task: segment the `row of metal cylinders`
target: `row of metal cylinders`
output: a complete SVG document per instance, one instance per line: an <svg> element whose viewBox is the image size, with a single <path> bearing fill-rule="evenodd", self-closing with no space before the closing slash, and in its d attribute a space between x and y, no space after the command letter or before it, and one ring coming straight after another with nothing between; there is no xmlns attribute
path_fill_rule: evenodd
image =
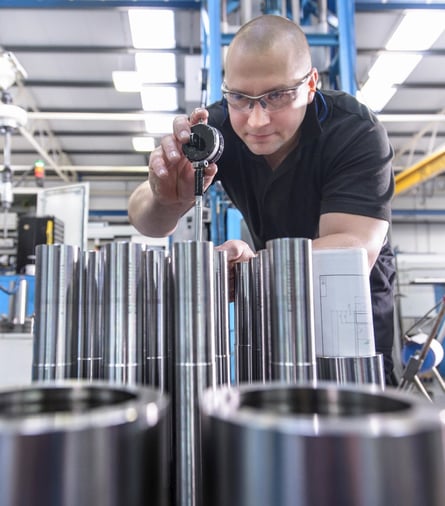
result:
<svg viewBox="0 0 445 506"><path fill-rule="evenodd" d="M273 239L252 260L236 264L234 270L234 304L230 304L227 256L210 242L190 241L173 243L170 253L138 243L115 242L104 245L100 250L84 251L70 245L38 245L36 251L35 337L33 359L33 380L70 378L103 379L124 384L147 384L165 391L173 381L169 371L173 364L197 364L211 366L211 383L220 384L278 380L290 383L318 379L384 385L383 360L375 352L366 253L357 249L313 251L311 240L298 238Z"/></svg>
<svg viewBox="0 0 445 506"><path fill-rule="evenodd" d="M116 242L107 244L97 251L80 251L77 247L66 245L38 245L36 251L35 340L33 358L33 380L42 380L68 378L101 379L127 384L146 384L168 391L170 365L209 367L209 383L216 384L277 380L293 382L300 379L309 380L315 378L315 356L311 268L311 241L303 239L275 239L251 261L237 264L235 268L234 339L229 336L231 313L226 252L216 250L211 242L190 241L174 243L171 254L136 243ZM230 341L234 348L232 367Z"/></svg>
<svg viewBox="0 0 445 506"><path fill-rule="evenodd" d="M199 399L204 391L222 385L281 382L287 384L305 383L315 384L318 378L315 346L311 240L286 238L269 241L266 248L250 261L237 264L234 270L234 304L230 304L229 272L226 252L216 250L211 242L191 241L173 243L170 253L135 243L116 242L105 245L98 251L83 251L69 245L41 245L36 248L35 312L33 366L33 380L47 381L70 378L105 381L109 383L131 385L147 384L172 397L170 423L171 432L172 502L177 506L199 506L202 487L202 434L199 411ZM229 334L231 325L235 331L232 339ZM231 313L235 323L230 324Z"/></svg>

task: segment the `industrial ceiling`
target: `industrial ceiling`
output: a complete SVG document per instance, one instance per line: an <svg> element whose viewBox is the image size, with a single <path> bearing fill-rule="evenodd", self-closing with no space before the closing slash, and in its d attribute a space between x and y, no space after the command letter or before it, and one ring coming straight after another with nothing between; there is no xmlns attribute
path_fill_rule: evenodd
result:
<svg viewBox="0 0 445 506"><path fill-rule="evenodd" d="M0 4L0 48L12 52L26 71L27 77L11 89L14 104L29 112L26 127L15 130L12 137L11 162L14 178L30 169L38 158L44 159L48 176L65 181L109 180L115 178L142 181L146 176L146 167L149 154L134 151L131 137L147 135L139 93L124 93L114 90L112 72L118 70L135 70L135 50L132 45L127 12L129 2L84 2L89 8L79 8L81 1L40 2L3 0ZM421 61L379 114L387 129L396 154L394 166L399 172L430 155L445 144L445 31L431 49L423 52ZM353 72L358 89L366 80L368 72L377 55L381 53L389 37L406 9L445 9L445 3L432 2L356 1L351 22L354 26L353 37L356 49ZM188 55L201 53L200 2L195 2L196 7L175 8L177 70L178 112L188 112L199 103L185 100L184 58ZM230 19L238 19L235 8ZM150 2L132 3L147 6ZM327 54L332 54L332 48L326 48Z"/></svg>

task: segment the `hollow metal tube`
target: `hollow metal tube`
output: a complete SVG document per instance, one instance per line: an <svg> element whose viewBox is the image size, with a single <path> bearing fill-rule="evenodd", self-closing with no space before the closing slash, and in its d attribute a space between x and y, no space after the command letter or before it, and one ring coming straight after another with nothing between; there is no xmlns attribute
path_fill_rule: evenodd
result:
<svg viewBox="0 0 445 506"><path fill-rule="evenodd" d="M235 272L235 333L234 340L235 362L235 383L238 384L252 382L253 374L253 350L252 346L253 334L253 309L254 305L253 296L253 288L252 271L249 261L235 264L234 268Z"/></svg>
<svg viewBox="0 0 445 506"><path fill-rule="evenodd" d="M155 390L146 388L115 387L99 382L77 381L35 383L28 387L0 389L0 506L145 506L150 505L167 506L170 489L167 434L169 407L169 399Z"/></svg>
<svg viewBox="0 0 445 506"><path fill-rule="evenodd" d="M105 306L104 325L104 378L112 382L127 384L143 384L143 315L142 304L143 282L141 265L142 261L142 245L137 243L119 242L114 242L105 245L102 249L104 274L104 302Z"/></svg>
<svg viewBox="0 0 445 506"><path fill-rule="evenodd" d="M267 381L271 379L270 365L271 363L270 350L271 343L270 312L269 259L267 250L262 250L250 261L252 272L253 307L252 362L252 371L253 381Z"/></svg>
<svg viewBox="0 0 445 506"><path fill-rule="evenodd" d="M398 392L394 389L383 391L374 387L359 385L348 386L321 382L315 387L307 384L285 385L277 383L266 385L244 385L237 388L221 388L205 392L201 399L203 437L204 503L214 506L271 506L313 506L368 506L400 504L407 506L442 506L445 502L445 458L441 409L427 402L417 395Z"/></svg>
<svg viewBox="0 0 445 506"><path fill-rule="evenodd" d="M225 385L229 384L231 375L230 358L229 325L229 287L228 274L227 251L215 251L215 257L214 261L215 269L215 290L216 302L215 306L216 312L215 316L216 326L215 330L216 338L216 344L215 348L216 356L216 383L219 385Z"/></svg>
<svg viewBox="0 0 445 506"><path fill-rule="evenodd" d="M79 316L79 247L68 245L37 245L36 250L35 307L35 334L33 348L32 380L50 380L77 377L77 352Z"/></svg>
<svg viewBox="0 0 445 506"><path fill-rule="evenodd" d="M145 368L145 384L155 387L162 392L167 391L167 373L168 365L167 332L166 320L168 316L167 300L166 257L164 250L149 249L142 252L142 262L144 289L144 300L143 304L144 318L144 346Z"/></svg>
<svg viewBox="0 0 445 506"><path fill-rule="evenodd" d="M172 278L174 294L174 316L175 320L173 416L173 422L176 498L176 506L201 506L202 475L201 456L201 435L198 400L201 393L208 387L215 385L215 312L214 277L214 253L213 244L209 242L191 241L173 243Z"/></svg>
<svg viewBox="0 0 445 506"><path fill-rule="evenodd" d="M316 374L313 297L312 282L312 248L310 239L292 238L281 238L268 241L266 245L270 260L271 321L272 329L272 379L291 383L304 380L315 380Z"/></svg>
<svg viewBox="0 0 445 506"><path fill-rule="evenodd" d="M374 384L383 389L385 388L385 379L383 358L383 354L376 354L368 357L321 357L317 356L317 379L324 381L332 381L341 384L353 383L360 384Z"/></svg>
<svg viewBox="0 0 445 506"><path fill-rule="evenodd" d="M78 370L78 377L90 380L103 379L104 328L103 327L104 318L103 265L101 259L100 251L88 250L82 252L80 266L80 320Z"/></svg>

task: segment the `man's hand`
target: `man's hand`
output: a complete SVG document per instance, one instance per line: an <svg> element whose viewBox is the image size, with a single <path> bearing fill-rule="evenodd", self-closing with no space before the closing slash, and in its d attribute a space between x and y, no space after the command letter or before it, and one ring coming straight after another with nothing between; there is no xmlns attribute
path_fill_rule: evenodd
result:
<svg viewBox="0 0 445 506"><path fill-rule="evenodd" d="M233 301L235 296L235 276L234 265L237 263L248 261L256 256L248 244L240 240L229 240L216 247L215 250L227 252L228 267L229 275L229 297L230 301Z"/></svg>

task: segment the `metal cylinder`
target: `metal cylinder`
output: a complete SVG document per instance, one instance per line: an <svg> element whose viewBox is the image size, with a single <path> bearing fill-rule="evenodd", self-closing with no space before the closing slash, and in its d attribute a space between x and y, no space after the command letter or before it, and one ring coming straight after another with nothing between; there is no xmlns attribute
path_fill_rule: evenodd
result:
<svg viewBox="0 0 445 506"><path fill-rule="evenodd" d="M367 357L317 357L317 379L324 381L334 381L339 384L351 383L362 384L374 384L380 386L383 390L385 387L385 378L383 356L381 353Z"/></svg>
<svg viewBox="0 0 445 506"><path fill-rule="evenodd" d="M103 328L104 315L103 268L100 252L92 250L82 251L80 266L80 321L78 367L78 377L84 379L95 380L103 378L103 361L104 345L103 341L104 337Z"/></svg>
<svg viewBox="0 0 445 506"><path fill-rule="evenodd" d="M174 360L173 425L176 498L176 506L201 506L202 476L201 453L201 433L198 400L201 393L208 387L215 385L215 304L214 281L214 253L213 244L209 242L191 241L174 243L172 258L172 279L174 294L175 341L173 350Z"/></svg>
<svg viewBox="0 0 445 506"><path fill-rule="evenodd" d="M167 455L167 417L169 406L168 398L153 389L143 388L137 390L126 387L112 387L99 383L36 383L29 387L11 390L0 389L0 506L149 506L167 506L169 483Z"/></svg>
<svg viewBox="0 0 445 506"><path fill-rule="evenodd" d="M215 277L215 351L216 383L219 385L226 385L230 384L231 374L229 323L229 279L227 257L227 251L215 251L214 265Z"/></svg>
<svg viewBox="0 0 445 506"><path fill-rule="evenodd" d="M167 391L168 350L167 345L167 328L166 319L168 318L167 289L166 256L163 250L149 249L142 252L142 263L144 287L144 300L143 304L144 318L144 346L145 368L145 384L155 387L162 392Z"/></svg>
<svg viewBox="0 0 445 506"><path fill-rule="evenodd" d="M250 260L253 281L252 285L253 295L253 307L252 360L252 373L253 381L268 381L271 377L271 373L270 369L271 363L270 349L271 345L271 328L270 305L269 258L267 250L260 250L256 256Z"/></svg>
<svg viewBox="0 0 445 506"><path fill-rule="evenodd" d="M272 363L271 367L272 379L292 383L298 381L314 380L316 375L314 320L312 280L312 244L310 239L290 238L269 240L266 245L270 260L270 281L272 344L271 355Z"/></svg>
<svg viewBox="0 0 445 506"><path fill-rule="evenodd" d="M253 339L253 310L254 306L253 293L253 277L250 262L241 262L234 265L235 277L235 331L234 344L235 366L235 384L252 383L253 373L252 369L253 353L252 343Z"/></svg>
<svg viewBox="0 0 445 506"><path fill-rule="evenodd" d="M144 372L143 339L143 305L142 245L138 243L120 242L113 242L102 247L104 276L104 378L110 381L123 384L142 384Z"/></svg>
<svg viewBox="0 0 445 506"><path fill-rule="evenodd" d="M203 435L204 503L214 506L269 506L275 504L282 506L333 506L374 506L402 504L406 506L442 506L445 502L445 467L443 433L440 418L440 410L420 397L392 390L385 392L371 386L349 387L321 382L317 387L305 384L291 385L273 383L268 385L254 384L231 389L223 388L206 392L201 401Z"/></svg>
<svg viewBox="0 0 445 506"><path fill-rule="evenodd" d="M19 278L14 281L11 281L9 289L12 294L9 301L9 314L8 318L10 322L14 325L19 325L21 326L25 325L26 319L26 313L28 289L28 281L24 278Z"/></svg>
<svg viewBox="0 0 445 506"><path fill-rule="evenodd" d="M36 245L35 309L35 334L33 348L32 380L50 380L77 377L77 354L79 306L79 249L75 245Z"/></svg>

